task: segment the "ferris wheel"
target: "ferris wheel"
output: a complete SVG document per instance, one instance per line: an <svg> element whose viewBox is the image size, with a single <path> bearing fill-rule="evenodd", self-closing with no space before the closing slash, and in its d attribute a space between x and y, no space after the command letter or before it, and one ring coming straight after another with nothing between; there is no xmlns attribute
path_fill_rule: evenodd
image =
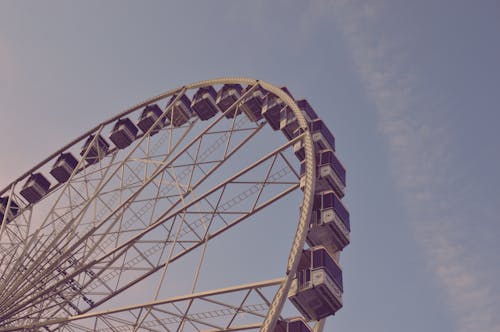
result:
<svg viewBox="0 0 500 332"><path fill-rule="evenodd" d="M306 100L295 100L286 88L247 78L222 78L189 84L147 100L101 123L46 158L0 191L0 331L251 331L284 332L322 331L326 319L342 307L343 282L339 254L349 242L349 214L342 202L345 185L345 170L336 155L334 137Z"/></svg>

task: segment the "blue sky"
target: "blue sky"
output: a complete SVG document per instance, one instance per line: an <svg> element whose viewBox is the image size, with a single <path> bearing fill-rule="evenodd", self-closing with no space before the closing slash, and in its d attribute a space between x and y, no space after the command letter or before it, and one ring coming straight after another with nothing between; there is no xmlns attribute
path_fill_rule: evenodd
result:
<svg viewBox="0 0 500 332"><path fill-rule="evenodd" d="M500 140L497 135L500 118L500 4L496 1L254 1L250 2L222 1L135 1L45 1L0 1L0 130L3 138L0 148L0 185L4 185L76 136L131 105L166 90L194 81L223 76L248 76L287 86L296 97L306 97L336 135L338 152L348 171L347 205L351 211L352 243L342 255L345 284L345 307L327 323L327 331L417 331L500 332L500 287L497 280L500 275L500 176Z"/></svg>

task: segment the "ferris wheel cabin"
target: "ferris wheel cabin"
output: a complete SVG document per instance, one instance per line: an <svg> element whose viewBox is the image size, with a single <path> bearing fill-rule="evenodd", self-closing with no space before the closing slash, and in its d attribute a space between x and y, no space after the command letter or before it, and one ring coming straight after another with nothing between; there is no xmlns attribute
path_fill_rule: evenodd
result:
<svg viewBox="0 0 500 332"><path fill-rule="evenodd" d="M324 247L315 247L304 251L297 275L293 281L289 293L289 298L297 309L301 312L304 317L309 320L318 320L334 314L342 307L342 294L343 290L342 271L333 258Z"/></svg>
<svg viewBox="0 0 500 332"><path fill-rule="evenodd" d="M280 130L280 112L286 105L281 99L273 94L269 93L265 97L262 110L262 114L273 130ZM288 94L292 99L293 97L289 90L285 87L281 87L281 90Z"/></svg>
<svg viewBox="0 0 500 332"><path fill-rule="evenodd" d="M262 117L262 107L264 103L265 93L263 89L259 86L253 90L245 99L241 104L241 108L246 115L247 115L249 119L255 122L259 121ZM251 88L250 85L243 90L242 94L244 94L247 90Z"/></svg>
<svg viewBox="0 0 500 332"><path fill-rule="evenodd" d="M280 110L280 129L285 136L286 136L288 140L292 140L294 138L299 134L298 129L299 129L299 125L298 121L293 111L287 106Z"/></svg>
<svg viewBox="0 0 500 332"><path fill-rule="evenodd" d="M9 202L9 198L7 197L0 197L0 226L3 222L4 218L5 218L7 224L15 218L19 212L19 205L12 199L11 199L9 208L7 209Z"/></svg>
<svg viewBox="0 0 500 332"><path fill-rule="evenodd" d="M330 149L335 151L335 138L331 132L321 119L316 119L311 122L311 129L312 137L313 141L317 144L320 149Z"/></svg>
<svg viewBox="0 0 500 332"><path fill-rule="evenodd" d="M129 118L124 118L118 120L115 124L112 130L110 135L110 139L119 149L123 149L129 146L137 137L138 129Z"/></svg>
<svg viewBox="0 0 500 332"><path fill-rule="evenodd" d="M296 317L298 318L293 318L285 320L279 320L276 325L274 332L312 332L311 328L310 328L302 318Z"/></svg>
<svg viewBox="0 0 500 332"><path fill-rule="evenodd" d="M40 173L33 173L28 179L21 189L20 194L30 203L35 203L39 201L42 197L46 195L50 187L50 182Z"/></svg>
<svg viewBox="0 0 500 332"><path fill-rule="evenodd" d="M297 103L298 107L302 110L304 117L305 117L307 122L309 123L316 119L318 119L318 115L317 114L309 103L306 99L302 99L297 101Z"/></svg>
<svg viewBox="0 0 500 332"><path fill-rule="evenodd" d="M317 164L318 170L318 177L320 181L317 182L317 187L319 182L319 187L323 187L324 190L333 189L341 199L344 196L346 183L346 171L344 167L340 161L336 156L333 150L323 150L318 153L319 160Z"/></svg>
<svg viewBox="0 0 500 332"><path fill-rule="evenodd" d="M346 172L344 167L332 150L323 150L316 153L316 175L315 192L321 192L330 190L334 190L340 198L344 197L346 182ZM305 161L302 161L300 165L300 187L303 188L305 184Z"/></svg>
<svg viewBox="0 0 500 332"><path fill-rule="evenodd" d="M201 120L207 120L214 116L217 112L217 108L216 103L217 93L211 85L207 87L203 87L197 90L193 97L191 105L192 110L194 111Z"/></svg>
<svg viewBox="0 0 500 332"><path fill-rule="evenodd" d="M162 115L162 111L160 107L156 104L152 104L145 107L139 118L137 125L143 133L149 132L148 131L160 117ZM163 117L151 131L150 135L153 135L159 132L159 131L165 124L165 118Z"/></svg>
<svg viewBox="0 0 500 332"><path fill-rule="evenodd" d="M313 141L314 141L315 145L318 150L323 150L327 149L335 151L335 137L321 119L313 119L309 125ZM304 152L303 141L299 141L294 144L294 152L298 159L302 161L305 157ZM299 127L299 134L301 129Z"/></svg>
<svg viewBox="0 0 500 332"><path fill-rule="evenodd" d="M79 161L70 153L62 153L57 159L52 168L50 173L57 181L61 183L67 181L77 166Z"/></svg>
<svg viewBox="0 0 500 332"><path fill-rule="evenodd" d="M328 191L315 195L312 214L310 224L310 228L307 237L307 241L310 246L316 246L321 245L331 247L336 251L341 250L351 242L349 238L350 226L349 213L341 201L333 191Z"/></svg>
<svg viewBox="0 0 500 332"><path fill-rule="evenodd" d="M259 86L253 90L245 99L240 106L242 110L248 117L252 121L256 122L262 118L262 108L264 101L265 95L264 90ZM248 86L242 93L243 94L252 87Z"/></svg>
<svg viewBox="0 0 500 332"><path fill-rule="evenodd" d="M289 140L293 139L300 134L299 128L299 124L297 119L289 107L283 108L280 113L280 128L281 130ZM317 114L315 112L308 102L304 99L297 101L298 106L302 112L307 122L310 123L314 120L318 118Z"/></svg>
<svg viewBox="0 0 500 332"><path fill-rule="evenodd" d="M167 116L166 114L167 119L173 126L178 127L183 125L188 122L193 115L193 113L190 107L191 102L188 97L184 94L176 101L177 96L175 93L171 98L167 105Z"/></svg>
<svg viewBox="0 0 500 332"><path fill-rule="evenodd" d="M94 134L93 134L89 136L81 150L80 154L82 157L86 155L85 159L88 164L92 164L96 163L105 157L109 149L109 145L104 138L99 134L96 138Z"/></svg>
<svg viewBox="0 0 500 332"><path fill-rule="evenodd" d="M232 118L240 113L239 107L233 107L229 112L228 110L241 96L243 88L238 84L224 84L222 88L218 91L216 100L216 104L219 108L224 114L226 118Z"/></svg>

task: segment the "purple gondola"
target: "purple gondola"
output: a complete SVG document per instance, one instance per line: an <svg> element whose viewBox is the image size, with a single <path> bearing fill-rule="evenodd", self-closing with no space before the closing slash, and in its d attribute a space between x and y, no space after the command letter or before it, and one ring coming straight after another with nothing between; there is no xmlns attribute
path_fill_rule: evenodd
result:
<svg viewBox="0 0 500 332"><path fill-rule="evenodd" d="M313 211L310 223L310 228L307 237L307 242L310 246L323 245L332 248L336 251L342 250L350 243L350 220L348 211L337 196L333 190L314 195Z"/></svg>
<svg viewBox="0 0 500 332"><path fill-rule="evenodd" d="M315 192L321 192L330 190L334 190L339 197L343 198L345 194L346 178L346 170L335 154L332 150L323 150L316 153L316 173ZM300 162L300 177L301 175L300 187L303 188L305 184L305 161Z"/></svg>
<svg viewBox="0 0 500 332"><path fill-rule="evenodd" d="M39 201L42 197L46 195L50 187L50 182L40 173L33 173L28 179L21 189L20 194L30 203L35 203Z"/></svg>
<svg viewBox="0 0 500 332"><path fill-rule="evenodd" d="M177 97L177 95L173 95L167 105L167 113L166 117L167 121L175 127L181 126L188 122L193 115L193 113L190 107L191 102L187 96L184 93L172 106L172 104Z"/></svg>
<svg viewBox="0 0 500 332"><path fill-rule="evenodd" d="M291 140L297 136L299 132L296 130L299 128L299 124L297 119L295 115L292 110L288 107L285 107L281 109L280 114L280 129L285 136L286 136L288 140Z"/></svg>
<svg viewBox="0 0 500 332"><path fill-rule="evenodd" d="M318 116L314 110L310 105L306 99L300 99L302 100L298 100L297 103L298 106L302 111L307 122L309 122L309 123L316 119L318 119Z"/></svg>
<svg viewBox="0 0 500 332"><path fill-rule="evenodd" d="M334 190L338 197L343 198L345 194L345 186L346 172L344 167L338 159L333 151L329 150L324 150L316 153L316 173L315 192L322 192L332 190ZM303 189L305 185L305 161L300 162L300 188Z"/></svg>
<svg viewBox="0 0 500 332"><path fill-rule="evenodd" d="M280 130L280 112L286 105L280 98L273 94L269 93L265 96L262 112L263 116L272 128L274 130ZM281 90L285 92L293 99L293 97L289 91L286 87L281 87Z"/></svg>
<svg viewBox="0 0 500 332"><path fill-rule="evenodd" d="M67 181L71 175L78 164L78 160L70 153L62 153L58 158L51 169L50 173L58 182L62 183Z"/></svg>
<svg viewBox="0 0 500 332"><path fill-rule="evenodd" d="M299 270L296 277L293 281L290 289L289 296L290 300L306 319L311 320L318 320L334 314L342 307L342 294L343 290L342 271L339 266L324 247L316 247L304 251L303 258L308 266Z"/></svg>
<svg viewBox="0 0 500 332"><path fill-rule="evenodd" d="M191 104L191 108L197 115L201 120L208 120L216 114L218 109L216 105L217 93L211 85L207 87L202 87L194 94L193 99Z"/></svg>
<svg viewBox="0 0 500 332"><path fill-rule="evenodd" d="M12 199L11 198L9 209L7 210L8 203L9 199L8 197L0 197L0 226L3 222L4 218L6 218L6 222L7 224L11 222L17 215L19 212L19 207L17 203Z"/></svg>
<svg viewBox="0 0 500 332"><path fill-rule="evenodd" d="M333 135L328 128L321 119L316 119L311 122L311 132L313 140L319 147L321 149L330 149L335 151L335 139Z"/></svg>
<svg viewBox="0 0 500 332"><path fill-rule="evenodd" d="M293 318L284 320L279 320L276 325L274 332L312 332L312 330L301 317L297 317Z"/></svg>
<svg viewBox="0 0 500 332"><path fill-rule="evenodd" d="M290 108L286 107L280 111L280 128L281 130L289 140L293 139L300 134L298 121L295 115ZM297 105L302 112L307 122L310 123L319 117L317 115L305 98L301 100L297 101Z"/></svg>
<svg viewBox="0 0 500 332"><path fill-rule="evenodd" d="M247 115L250 120L256 122L262 119L262 109L264 101L265 96L265 92L259 85L248 95L246 96L244 101L242 102L241 107L242 111ZM242 93L243 94L248 90L252 88L252 86L248 86Z"/></svg>
<svg viewBox="0 0 500 332"><path fill-rule="evenodd" d="M238 115L241 111L238 106L233 104L242 96L242 89L241 85L237 84L225 84L217 93L216 105L219 107L220 111L224 113L226 118L232 118L236 115ZM228 109L233 106L230 110Z"/></svg>
<svg viewBox="0 0 500 332"><path fill-rule="evenodd" d="M346 180L346 171L344 167L336 155L332 150L323 150L318 153L319 159L317 163L317 174L318 180L316 184L319 189L325 190L333 189L340 198L344 197L345 192Z"/></svg>
<svg viewBox="0 0 500 332"><path fill-rule="evenodd" d="M103 159L108 152L109 148L109 143L107 143L105 139L100 135L94 140L95 135L90 135L86 141L84 145L81 150L80 155L83 156L86 154L86 158L85 159L88 164L93 164ZM88 154L87 152L88 149Z"/></svg>
<svg viewBox="0 0 500 332"><path fill-rule="evenodd" d="M115 124L110 135L110 139L119 149L123 149L130 145L137 137L138 129L132 122L129 118L124 118L118 120Z"/></svg>
<svg viewBox="0 0 500 332"><path fill-rule="evenodd" d="M335 138L331 132L321 119L314 119L310 124L310 129L313 141L318 149L321 150L329 149L335 151ZM304 150L303 141L301 140L294 144L294 152L299 160L303 160L305 155L304 154ZM297 131L297 135L301 133L302 129L300 127Z"/></svg>
<svg viewBox="0 0 500 332"><path fill-rule="evenodd" d="M156 104L152 104L145 107L139 118L137 125L143 133L146 133L160 117L162 115L162 111L160 107ZM165 117L163 117L151 131L149 135L153 135L157 133L164 127L165 123Z"/></svg>

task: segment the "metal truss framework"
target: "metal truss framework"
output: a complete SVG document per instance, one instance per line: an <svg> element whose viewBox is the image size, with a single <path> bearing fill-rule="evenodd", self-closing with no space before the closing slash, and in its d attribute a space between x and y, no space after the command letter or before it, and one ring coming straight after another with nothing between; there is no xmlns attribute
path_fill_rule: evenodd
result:
<svg viewBox="0 0 500 332"><path fill-rule="evenodd" d="M190 294L116 309L73 316L69 318L49 319L25 326L18 326L17 330L48 326L57 326L62 331L129 331L131 327L135 328L139 326L143 329L152 331L163 330L168 331L181 329L186 325L190 325L197 330L210 331L233 331L252 330L262 327L262 322L269 307L270 301L265 294L274 289L283 282L282 278L261 282ZM194 310L200 304L204 307L210 306L211 310L202 312L198 312ZM144 320L144 311L150 315ZM10 331L13 329L6 329L0 328L0 331Z"/></svg>
<svg viewBox="0 0 500 332"><path fill-rule="evenodd" d="M20 210L15 219L8 223L6 213L0 228L0 331L40 329L51 331L225 331L258 330L271 332L280 316L303 249L312 207L315 173L312 141L306 120L293 99L280 89L268 83L245 78L228 78L200 82L167 92L133 107L103 123L71 142L10 184L0 194L9 198L6 210L16 201ZM301 192L300 212L296 232L283 278L201 292L197 291L209 246L227 231L293 193ZM105 135L116 120L138 113L144 106L165 101L169 97L173 98L154 125L127 149L113 149L95 164L85 163L92 144L82 152L82 158L68 181L55 185L39 204L29 204L19 193L20 184L33 172L46 170L60 153L77 150L90 135ZM266 121L253 121L245 115L226 117L230 112L235 111L246 97L259 87L279 97L293 112L303 133L292 140L267 139L267 147L259 146L264 152L258 157L252 157L255 147L251 144L264 134ZM181 126L168 125L156 134L153 129L174 112L169 112L182 95L198 88L221 84L248 84L249 88L230 108L207 121L194 118ZM172 292L169 273L187 258L194 263L187 285ZM300 178L291 148L299 139L303 143L305 154L305 185L302 192L298 191ZM147 284L149 300L125 307L116 304L134 290L143 288ZM315 328L319 332L325 323L321 320Z"/></svg>

